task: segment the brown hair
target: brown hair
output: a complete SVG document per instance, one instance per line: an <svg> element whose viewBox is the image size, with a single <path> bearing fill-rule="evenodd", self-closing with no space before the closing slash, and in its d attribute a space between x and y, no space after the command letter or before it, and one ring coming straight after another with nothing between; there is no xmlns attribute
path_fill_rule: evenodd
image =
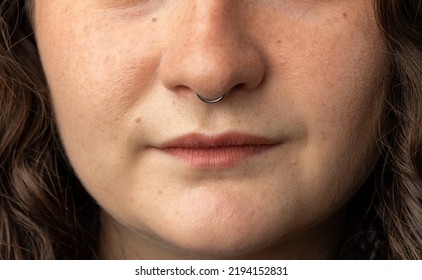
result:
<svg viewBox="0 0 422 280"><path fill-rule="evenodd" d="M413 0L405 1L379 1L377 8L381 28L384 32L385 39L388 45L392 74L391 88L387 101L387 117L393 121L389 131L385 134L383 144L383 171L379 174L380 186L378 190L379 200L377 207L378 213L383 222L385 234L390 248L390 257L396 259L422 259L422 1Z"/></svg>
<svg viewBox="0 0 422 280"><path fill-rule="evenodd" d="M0 259L89 259L97 257L100 228L98 206L86 192L69 165L57 134L47 86L39 59L24 0L3 0L0 4L0 209ZM422 62L422 2L414 0L377 0L375 5L381 30L385 36L390 62L390 86L386 97L384 118L387 125L380 132L381 158L371 177L352 202L350 221L351 232L342 251L342 257L355 259L368 258L422 259Z"/></svg>

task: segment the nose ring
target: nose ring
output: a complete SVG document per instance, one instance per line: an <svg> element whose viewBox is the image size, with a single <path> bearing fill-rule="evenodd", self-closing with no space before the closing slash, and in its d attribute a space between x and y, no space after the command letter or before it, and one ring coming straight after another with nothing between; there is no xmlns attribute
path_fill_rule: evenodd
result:
<svg viewBox="0 0 422 280"><path fill-rule="evenodd" d="M197 92L196 93L197 97L202 101L208 104L212 104L220 102L225 96L225 94L222 95L214 99L209 99L202 96Z"/></svg>

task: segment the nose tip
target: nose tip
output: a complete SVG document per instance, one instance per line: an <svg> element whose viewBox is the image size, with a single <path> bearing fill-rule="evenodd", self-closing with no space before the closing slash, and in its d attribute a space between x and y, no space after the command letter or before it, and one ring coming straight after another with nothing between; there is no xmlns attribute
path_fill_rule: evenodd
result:
<svg viewBox="0 0 422 280"><path fill-rule="evenodd" d="M207 100L215 100L223 96L227 96L234 91L250 91L260 85L263 80L265 72L264 60L254 45L241 36L242 32L234 28L227 31L227 25L213 21L207 22L202 21L202 27L196 30L192 28L195 24L184 26L185 31L179 30L179 35L172 42L162 57L159 71L162 84L171 91L176 93L187 92L196 93Z"/></svg>
<svg viewBox="0 0 422 280"><path fill-rule="evenodd" d="M162 77L166 87L174 91L182 87L187 88L196 93L209 100L213 100L234 90L250 90L256 87L261 83L263 76L263 66L250 55L241 54L243 51L238 49L228 50L233 46L226 46L223 48L210 45L198 50L183 50L188 55L172 56L175 61L169 64L178 65L173 70L168 66L166 73L162 73Z"/></svg>

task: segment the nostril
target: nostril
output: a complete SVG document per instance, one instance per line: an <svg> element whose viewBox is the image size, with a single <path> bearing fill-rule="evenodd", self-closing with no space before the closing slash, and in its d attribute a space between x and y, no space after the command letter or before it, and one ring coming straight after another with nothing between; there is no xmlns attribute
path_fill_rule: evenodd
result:
<svg viewBox="0 0 422 280"><path fill-rule="evenodd" d="M232 91L239 91L247 89L247 84L245 83L240 83L236 85L232 88Z"/></svg>

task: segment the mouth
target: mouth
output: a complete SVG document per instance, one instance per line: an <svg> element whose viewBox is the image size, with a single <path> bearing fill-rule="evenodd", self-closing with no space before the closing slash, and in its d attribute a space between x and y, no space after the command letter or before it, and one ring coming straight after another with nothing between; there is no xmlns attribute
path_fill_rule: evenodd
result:
<svg viewBox="0 0 422 280"><path fill-rule="evenodd" d="M161 151L177 159L181 160L189 166L199 168L215 168L232 167L242 163L253 157L257 156L271 149L277 145L281 144L281 142L258 136L239 133L229 133L213 136L198 134L195 133L182 136L167 142L157 148Z"/></svg>

